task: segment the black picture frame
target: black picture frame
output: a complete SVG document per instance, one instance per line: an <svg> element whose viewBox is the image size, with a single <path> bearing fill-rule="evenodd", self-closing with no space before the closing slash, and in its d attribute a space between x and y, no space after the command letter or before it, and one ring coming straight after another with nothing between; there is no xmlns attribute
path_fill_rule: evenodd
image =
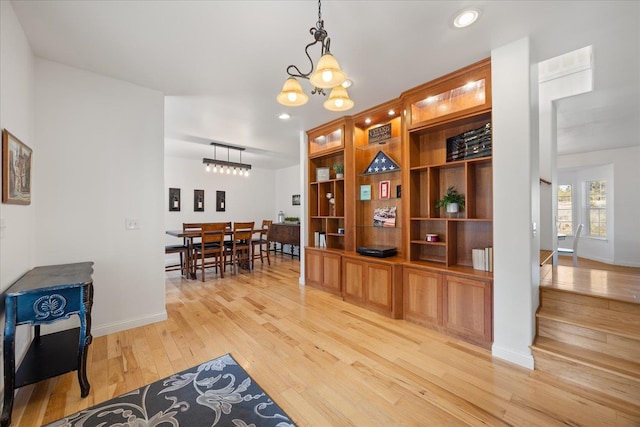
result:
<svg viewBox="0 0 640 427"><path fill-rule="evenodd" d="M180 211L181 202L180 195L180 188L169 188L169 211L174 212L176 211Z"/></svg>
<svg viewBox="0 0 640 427"><path fill-rule="evenodd" d="M292 195L292 205L295 206L299 206L301 204L300 201L300 194L295 194L297 195Z"/></svg>
<svg viewBox="0 0 640 427"><path fill-rule="evenodd" d="M204 212L205 208L205 203L204 190L200 190L194 189L194 212Z"/></svg>
<svg viewBox="0 0 640 427"><path fill-rule="evenodd" d="M224 212L226 207L226 200L225 191L216 191L216 211L219 212Z"/></svg>

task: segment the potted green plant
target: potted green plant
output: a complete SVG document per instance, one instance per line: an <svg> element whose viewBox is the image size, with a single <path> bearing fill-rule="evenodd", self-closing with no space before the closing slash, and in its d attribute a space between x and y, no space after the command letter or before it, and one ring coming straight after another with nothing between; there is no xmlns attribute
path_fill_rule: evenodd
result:
<svg viewBox="0 0 640 427"><path fill-rule="evenodd" d="M285 217L284 220L285 223L295 224L299 224L299 217Z"/></svg>
<svg viewBox="0 0 640 427"><path fill-rule="evenodd" d="M341 163L336 163L333 165L333 169L336 175L336 179L343 179L344 177L344 165Z"/></svg>
<svg viewBox="0 0 640 427"><path fill-rule="evenodd" d="M465 200L464 195L458 193L452 185L447 190L446 194L441 199L436 202L436 209L443 207L445 207L447 213L457 213L459 210L464 208Z"/></svg>

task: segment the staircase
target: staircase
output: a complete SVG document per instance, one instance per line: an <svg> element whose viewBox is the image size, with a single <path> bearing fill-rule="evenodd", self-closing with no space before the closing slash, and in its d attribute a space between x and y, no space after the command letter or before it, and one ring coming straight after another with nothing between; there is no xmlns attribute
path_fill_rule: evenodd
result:
<svg viewBox="0 0 640 427"><path fill-rule="evenodd" d="M536 314L537 326L537 335L532 347L536 371L542 372L597 395L602 396L606 403L628 408L634 412L640 412L640 276L560 266L555 267L545 266L547 272L541 281L540 294L540 305Z"/></svg>

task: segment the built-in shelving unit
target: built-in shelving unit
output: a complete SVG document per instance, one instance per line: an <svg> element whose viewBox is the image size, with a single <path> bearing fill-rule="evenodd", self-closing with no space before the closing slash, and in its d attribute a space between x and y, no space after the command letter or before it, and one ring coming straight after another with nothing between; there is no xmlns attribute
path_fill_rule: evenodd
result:
<svg viewBox="0 0 640 427"><path fill-rule="evenodd" d="M493 179L491 133L491 65L488 59L406 91L398 98L351 116L347 116L308 131L309 154L308 167L308 245L305 249L306 283L341 296L345 300L394 318L403 318L486 347L491 345L493 334L492 286L493 276L491 272L473 268L472 249L491 248L493 241ZM436 209L436 203L452 186L465 197L465 208L457 214L447 214L444 209ZM375 245L396 247L398 255L382 259L360 255L355 249ZM332 169L335 163L344 163L344 177L337 177ZM316 236L322 232L324 245L316 244ZM425 237L436 234L437 240Z"/></svg>

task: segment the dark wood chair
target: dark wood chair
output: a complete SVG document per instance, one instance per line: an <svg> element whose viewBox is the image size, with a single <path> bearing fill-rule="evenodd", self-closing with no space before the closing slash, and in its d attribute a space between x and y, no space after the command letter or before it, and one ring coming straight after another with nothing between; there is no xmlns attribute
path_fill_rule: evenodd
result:
<svg viewBox="0 0 640 427"><path fill-rule="evenodd" d="M165 266L165 272L180 270L182 274L186 277L188 277L188 251L188 247L185 245L165 245L165 254L179 254L180 259L180 263L176 264L177 263L170 264Z"/></svg>
<svg viewBox="0 0 640 427"><path fill-rule="evenodd" d="M195 245L200 242L200 236L195 238L184 238L184 245L187 247L189 264L187 267L189 271L193 275L195 275ZM203 223L183 223L183 231L194 231L194 232L202 230Z"/></svg>
<svg viewBox="0 0 640 427"><path fill-rule="evenodd" d="M258 234L251 240L252 250L252 260L259 258L263 264L264 258L265 253L269 265L270 265L269 250L269 244L268 233L273 221L271 220L263 220L262 225L260 230L253 234Z"/></svg>
<svg viewBox="0 0 640 427"><path fill-rule="evenodd" d="M234 222L233 227L232 240L224 242L225 250L225 259L228 260L224 263L231 266L234 273L237 273L238 269L241 265L246 265L250 272L251 270L252 272L251 241L253 233L254 222Z"/></svg>
<svg viewBox="0 0 640 427"><path fill-rule="evenodd" d="M205 272L206 268L215 267L216 273L220 267L220 277L224 278L224 247L225 227L225 223L207 223L202 225L199 242L193 246L195 255L194 260L195 268L201 270L201 281L205 282Z"/></svg>

